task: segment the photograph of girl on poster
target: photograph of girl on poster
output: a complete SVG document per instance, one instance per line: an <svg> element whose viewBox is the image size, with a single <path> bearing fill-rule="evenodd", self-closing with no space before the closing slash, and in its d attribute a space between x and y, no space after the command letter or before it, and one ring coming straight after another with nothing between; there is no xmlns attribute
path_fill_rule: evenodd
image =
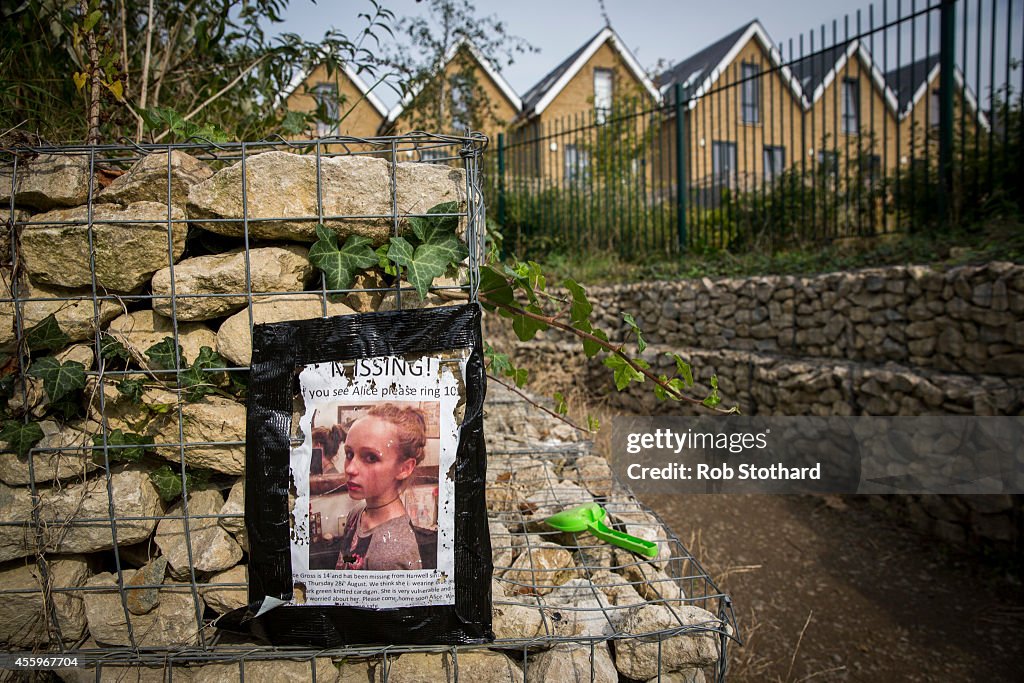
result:
<svg viewBox="0 0 1024 683"><path fill-rule="evenodd" d="M432 569L437 566L437 414L438 402L382 403L337 406L337 423L314 427L311 436L313 451L310 468L311 526L310 569L365 570L379 571Z"/></svg>

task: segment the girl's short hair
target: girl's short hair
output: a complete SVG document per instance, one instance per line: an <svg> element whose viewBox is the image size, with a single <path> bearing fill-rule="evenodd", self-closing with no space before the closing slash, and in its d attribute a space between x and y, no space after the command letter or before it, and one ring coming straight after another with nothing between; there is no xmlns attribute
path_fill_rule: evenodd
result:
<svg viewBox="0 0 1024 683"><path fill-rule="evenodd" d="M409 407L401 407L388 403L373 405L363 416L384 420L396 426L398 434L398 454L405 459L415 459L418 466L425 457L426 431L425 419L420 409Z"/></svg>

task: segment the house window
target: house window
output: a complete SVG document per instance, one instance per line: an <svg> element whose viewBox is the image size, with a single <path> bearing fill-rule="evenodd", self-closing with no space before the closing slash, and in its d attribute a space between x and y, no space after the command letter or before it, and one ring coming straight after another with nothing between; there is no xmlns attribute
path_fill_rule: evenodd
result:
<svg viewBox="0 0 1024 683"><path fill-rule="evenodd" d="M839 156L837 151L823 151L818 153L818 162L820 166L822 174L830 176L834 178L838 177L839 163Z"/></svg>
<svg viewBox="0 0 1024 683"><path fill-rule="evenodd" d="M867 185L872 186L881 179L881 159L879 155L875 154L863 154L860 158L860 165L861 181Z"/></svg>
<svg viewBox="0 0 1024 683"><path fill-rule="evenodd" d="M594 101L596 121L599 124L603 124L611 112L613 93L613 72L609 69L598 68L594 70Z"/></svg>
<svg viewBox="0 0 1024 683"><path fill-rule="evenodd" d="M468 131L471 127L470 104L471 98L468 85L459 83L461 84L453 84L451 88L451 120L452 130L457 133Z"/></svg>
<svg viewBox="0 0 1024 683"><path fill-rule="evenodd" d="M315 85L312 92L316 105L316 135L320 137L337 134L338 130L339 108L338 88L336 83L325 83Z"/></svg>
<svg viewBox="0 0 1024 683"><path fill-rule="evenodd" d="M760 122L760 69L757 64L744 62L741 66L742 84L742 123L755 124Z"/></svg>
<svg viewBox="0 0 1024 683"><path fill-rule="evenodd" d="M736 143L712 141L712 158L714 182L718 184L728 183L736 170L737 148Z"/></svg>
<svg viewBox="0 0 1024 683"><path fill-rule="evenodd" d="M577 145L566 144L564 148L564 176L567 181L571 182L585 180L589 167L589 150L579 148Z"/></svg>
<svg viewBox="0 0 1024 683"><path fill-rule="evenodd" d="M842 129L845 134L857 134L859 131L860 91L859 80L852 78L846 78L843 80L842 103Z"/></svg>
<svg viewBox="0 0 1024 683"><path fill-rule="evenodd" d="M765 146L764 151L764 176L766 181L770 181L782 173L785 162L785 147L781 146Z"/></svg>
<svg viewBox="0 0 1024 683"><path fill-rule="evenodd" d="M941 103L939 89L933 89L930 94L930 108L928 114L930 127L938 127L940 120L940 111Z"/></svg>

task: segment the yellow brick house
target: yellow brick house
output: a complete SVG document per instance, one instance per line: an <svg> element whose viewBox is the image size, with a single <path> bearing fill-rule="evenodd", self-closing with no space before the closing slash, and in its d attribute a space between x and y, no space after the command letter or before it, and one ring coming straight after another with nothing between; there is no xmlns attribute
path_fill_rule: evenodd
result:
<svg viewBox="0 0 1024 683"><path fill-rule="evenodd" d="M304 135L295 136L299 138L313 138L334 135L346 135L358 137L371 137L376 135L387 114L387 109L375 93L375 88L367 84L359 74L347 65L332 70L322 63L312 68L297 72L282 98L282 105L287 111L304 112L317 112L323 116L314 121Z"/></svg>

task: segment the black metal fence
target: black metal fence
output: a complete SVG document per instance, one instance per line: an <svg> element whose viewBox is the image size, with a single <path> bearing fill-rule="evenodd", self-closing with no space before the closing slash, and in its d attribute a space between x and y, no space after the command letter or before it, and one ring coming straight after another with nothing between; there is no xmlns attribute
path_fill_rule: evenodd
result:
<svg viewBox="0 0 1024 683"><path fill-rule="evenodd" d="M528 120L497 137L497 152L485 168L487 194L510 251L524 257L557 250L609 250L631 259L708 249L774 250L788 246L976 223L999 213L1019 214L1024 120L1021 115L1024 86L1024 4L1018 0L969 0L926 2L884 0L784 43L775 43L756 20L659 76L661 100L620 100L610 112L590 110L562 120Z"/></svg>

